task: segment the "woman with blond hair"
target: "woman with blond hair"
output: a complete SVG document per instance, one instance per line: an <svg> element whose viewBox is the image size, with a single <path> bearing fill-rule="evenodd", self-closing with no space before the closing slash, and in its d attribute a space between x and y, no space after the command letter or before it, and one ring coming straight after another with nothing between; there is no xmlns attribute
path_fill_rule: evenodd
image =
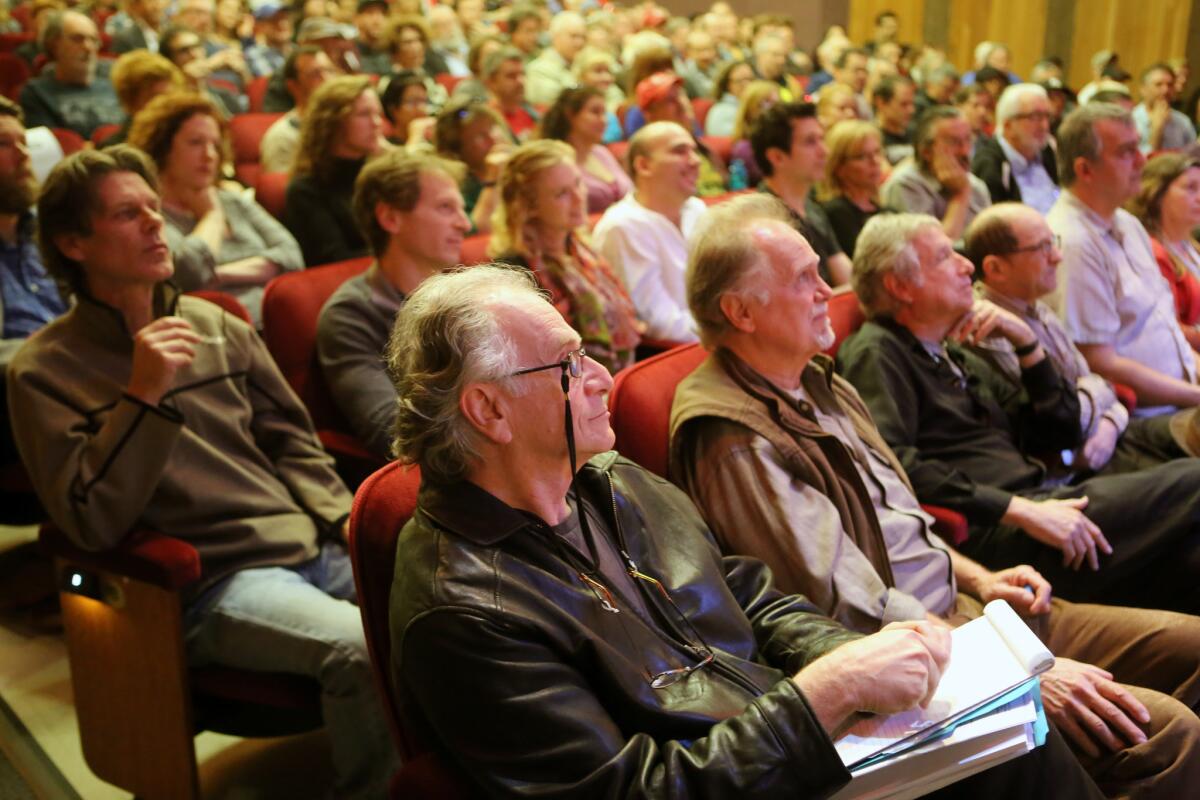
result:
<svg viewBox="0 0 1200 800"><path fill-rule="evenodd" d="M565 143L553 140L538 140L518 147L503 168L499 184L500 201L494 217L490 252L497 260L531 269L566 321L578 332L589 355L614 373L633 362L642 327L629 297L611 268L587 243L583 182L573 149Z"/></svg>
<svg viewBox="0 0 1200 800"><path fill-rule="evenodd" d="M264 209L241 193L218 187L229 151L227 122L213 100L194 93L174 92L152 99L133 119L127 142L148 154L157 166L167 242L174 258L176 283L182 290L215 289L237 296L258 324L263 288L279 272L304 268L299 245L286 229Z"/></svg>
<svg viewBox="0 0 1200 800"><path fill-rule="evenodd" d="M136 49L121 55L113 64L110 77L115 92L127 118L116 131L102 141L99 146L105 147L126 142L132 121L138 112L154 98L172 91L184 90L185 81L183 72L164 56L144 49Z"/></svg>
<svg viewBox="0 0 1200 800"><path fill-rule="evenodd" d="M352 201L355 180L367 159L389 146L382 135L382 106L367 76L344 76L325 81L311 97L303 120L297 154L286 193L284 223L301 245L306 265L314 266L366 255L366 243L354 219Z"/></svg>
<svg viewBox="0 0 1200 800"><path fill-rule="evenodd" d="M745 171L746 184L735 188L742 189L756 186L763 176L758 166L749 139L753 124L763 112L780 101L780 85L771 81L757 80L750 83L742 94L732 136L733 142L730 153L730 163L731 177L735 172L735 164L740 160Z"/></svg>
<svg viewBox="0 0 1200 800"><path fill-rule="evenodd" d="M1200 245L1193 233L1200 225L1200 159L1185 153L1163 153L1149 160L1143 170L1140 192L1127 203L1127 209L1139 218L1151 237L1151 246L1161 272L1171 286L1181 327L1192 348L1200 350L1200 331L1196 327L1200 319Z"/></svg>
<svg viewBox="0 0 1200 800"><path fill-rule="evenodd" d="M826 131L830 130L838 123L844 120L854 120L859 119L859 108L857 95L850 87L839 82L827 83L820 93L816 102L818 119Z"/></svg>
<svg viewBox="0 0 1200 800"><path fill-rule="evenodd" d="M859 233L871 217L882 211L891 211L880 203L879 190L885 177L882 166L882 139L879 129L867 122L858 120L847 120L836 123L826 134L827 157L825 179L817 191L817 196L829 219L840 246L845 253L852 256Z"/></svg>

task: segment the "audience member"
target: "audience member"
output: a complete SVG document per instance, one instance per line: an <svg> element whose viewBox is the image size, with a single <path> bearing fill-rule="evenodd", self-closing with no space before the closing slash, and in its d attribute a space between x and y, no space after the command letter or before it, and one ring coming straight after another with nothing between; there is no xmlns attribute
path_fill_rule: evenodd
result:
<svg viewBox="0 0 1200 800"><path fill-rule="evenodd" d="M527 141L535 132L541 115L525 100L525 67L520 51L512 47L504 47L485 58L480 76L487 90L489 101L504 120L507 130L514 144Z"/></svg>
<svg viewBox="0 0 1200 800"><path fill-rule="evenodd" d="M646 122L672 122L689 131L693 131L693 142L701 163L695 192L700 196L717 196L727 192L727 170L719 156L699 141L694 134L696 125L689 103L683 90L682 79L672 72L664 71L649 76L637 85L636 97Z"/></svg>
<svg viewBox="0 0 1200 800"><path fill-rule="evenodd" d="M565 320L580 336L591 357L613 372L632 364L642 328L627 292L606 262L590 246L586 239L587 222L581 174L574 150L561 141L541 140L517 148L501 173L498 205L490 247L491 255L499 261L529 268Z"/></svg>
<svg viewBox="0 0 1200 800"><path fill-rule="evenodd" d="M586 213L600 213L627 195L634 186L615 156L601 143L608 122L601 92L589 85L563 91L556 102L547 112L541 126L541 137L563 141L570 145L575 153L575 162L581 172L586 194Z"/></svg>
<svg viewBox="0 0 1200 800"><path fill-rule="evenodd" d="M214 72L214 59L204 57L204 45L199 35L187 28L172 24L163 32L160 42L160 54L173 63L183 74L185 87L193 92L209 95L228 116L244 112L247 106L246 98L222 86L211 84L208 79Z"/></svg>
<svg viewBox="0 0 1200 800"><path fill-rule="evenodd" d="M425 83L419 75L405 72L392 75L381 98L384 115L391 124L393 134L389 139L392 143L406 148L411 152L433 151L432 135L436 124L436 118L431 115Z"/></svg>
<svg viewBox="0 0 1200 800"><path fill-rule="evenodd" d="M179 0L175 7L175 15L172 20L172 28L183 27L196 34L202 47L197 50L196 62L204 64L202 77L212 77L232 83L238 91L243 90L250 76L238 41L221 34L216 23L216 5L213 0ZM240 2L232 0L235 6L233 13L234 21L240 18ZM174 56L163 53L174 61ZM166 39L165 32L161 40Z"/></svg>
<svg viewBox="0 0 1200 800"><path fill-rule="evenodd" d="M749 85L742 94L739 111L732 136L733 142L730 152L730 169L733 170L740 161L743 178L742 185L730 186L730 190L740 190L758 185L762 178L762 173L758 166L749 137L758 119L768 110L781 101L779 85L771 81L756 80ZM731 185L733 180L731 172Z"/></svg>
<svg viewBox="0 0 1200 800"><path fill-rule="evenodd" d="M282 74L288 92L295 101L295 106L269 127L260 142L260 162L265 173L290 172L299 148L301 128L307 106L312 96L321 85L336 75L336 70L324 51L312 45L302 45L290 53L283 67Z"/></svg>
<svg viewBox="0 0 1200 800"><path fill-rule="evenodd" d="M898 75L883 78L871 94L875 120L882 134L883 150L888 163L894 166L914 154L912 121L915 111L915 85L911 79Z"/></svg>
<svg viewBox="0 0 1200 800"><path fill-rule="evenodd" d="M740 198L712 213L696 237L689 272L689 301L711 354L677 389L671 417L671 473L691 497L726 552L764 559L781 590L801 592L837 621L856 631L872 634L895 620L932 620L955 626L982 616L984 603L1001 597L1023 616L1058 658L1041 679L1047 714L1065 734L1095 780L1109 791L1133 789L1172 798L1200 776L1200 723L1190 706L1200 705L1200 619L1181 614L1051 601L1051 585L1028 564L994 572L949 548L932 530L933 519L922 510L894 453L888 448L858 395L820 353L834 338L826 311L831 289L816 275L816 255L787 223L785 210L756 198ZM1158 653L1130 661L1123 655L1129 642L1145 635ZM1118 757L1094 759L1098 744ZM803 322L783 327L773 323L781 317ZM1106 697L1135 698L1112 706Z"/></svg>
<svg viewBox="0 0 1200 800"><path fill-rule="evenodd" d="M996 99L985 87L978 85L970 85L961 87L955 94L954 105L967 121L971 132L971 156L973 157L980 143L992 135L994 127L994 112Z"/></svg>
<svg viewBox="0 0 1200 800"><path fill-rule="evenodd" d="M683 69L680 73L684 80L687 91L691 98L706 98L712 96L720 63L715 42L710 34L697 28L692 28L687 35L686 46L686 58Z"/></svg>
<svg viewBox="0 0 1200 800"><path fill-rule="evenodd" d="M36 220L32 212L39 186L33 172L20 108L7 98L0 97L0 332L0 393L4 390L6 372L13 357L27 337L68 310L54 281L49 275L42 263L35 236ZM5 396L0 395L0 462L7 464L18 460L11 429Z"/></svg>
<svg viewBox="0 0 1200 800"><path fill-rule="evenodd" d="M100 42L98 30L90 18L76 11L60 11L48 16L42 42L52 64L39 75L26 82L20 93L20 104L28 127L43 126L68 129L87 139L98 126L121 122L122 112L116 94L108 78L97 74L97 56Z"/></svg>
<svg viewBox="0 0 1200 800"><path fill-rule="evenodd" d="M40 68L44 61L52 60L44 46L46 29L50 20L59 12L65 11L67 7L64 0L31 0L25 5L29 10L30 28L34 34L34 38L16 46L12 52L24 59L31 68Z"/></svg>
<svg viewBox="0 0 1200 800"><path fill-rule="evenodd" d="M294 31L291 11L287 6L266 0L254 9L255 29L255 37L253 42L244 48L243 53L249 73L256 78L272 75L284 69L287 59L294 49L293 40Z"/></svg>
<svg viewBox="0 0 1200 800"><path fill-rule="evenodd" d="M816 613L807 601L775 591L767 570L753 558L722 558L695 509L680 492L626 460L603 454L614 442L604 403L612 378L583 352L580 340L521 272L478 267L426 280L400 312L389 359L400 399L395 450L403 461L419 464L424 480L416 514L400 534L391 626L396 647L391 676L406 708L430 729L476 787L492 795L519 792L564 796L583 785L609 796L653 795L665 782L683 792L748 797L829 795L850 779L829 738L856 711L899 711L931 694L948 652L949 634L931 622L901 623L863 639ZM1045 746L954 787L968 797L1100 797L1053 731ZM521 735L480 708L522 709ZM681 680L688 681L687 699L667 702ZM531 682L509 680L512 673L539 677Z"/></svg>
<svg viewBox="0 0 1200 800"><path fill-rule="evenodd" d="M839 122L843 120L860 120L858 100L853 90L843 84L835 82L827 85L819 94L816 100L817 116L824 130L829 131Z"/></svg>
<svg viewBox="0 0 1200 800"><path fill-rule="evenodd" d="M543 31L543 21L539 9L530 4L518 3L513 7L508 19L509 44L521 52L523 60L527 62L532 61L541 50L540 41Z"/></svg>
<svg viewBox="0 0 1200 800"><path fill-rule="evenodd" d="M302 122L299 146L287 188L284 223L300 244L306 265L315 266L362 256L366 251L366 242L353 216L352 201L354 182L368 159L388 146L382 135L382 109L370 82L366 76L344 76L330 79L320 86L311 97Z"/></svg>
<svg viewBox="0 0 1200 800"><path fill-rule="evenodd" d="M772 35L758 37L754 44L754 65L758 78L776 84L780 96L783 101L788 102L803 99L803 90L795 78L786 72L788 50L782 38Z"/></svg>
<svg viewBox="0 0 1200 800"><path fill-rule="evenodd" d="M957 253L936 219L924 215L894 214L874 217L859 235L852 285L869 320L838 351L839 371L856 386L885 440L895 451L919 499L965 513L971 533L959 550L993 570L1027 563L1052 582L1058 595L1071 600L1175 609L1194 614L1200 606L1200 566L1194 557L1200 526L1200 459L1178 459L1150 469L1115 475L1107 467L1094 477L1063 485L1051 479L1032 452L1077 447L1083 442L1076 388L1061 378L1033 331L1022 319L988 302L973 300L971 263ZM1018 391L984 361L959 345L991 336L1008 339L1021 365L1021 386ZM1154 574L1154 582L1134 578Z"/></svg>
<svg viewBox="0 0 1200 800"><path fill-rule="evenodd" d="M718 74L714 86L713 96L716 101L710 109L705 120L705 133L710 136L732 137L740 105L740 98L745 90L755 79L753 67L746 61L726 62Z"/></svg>
<svg viewBox="0 0 1200 800"><path fill-rule="evenodd" d="M952 65L944 63L923 73L920 87L914 98L915 116L919 117L924 111L933 106L940 105L953 105L955 96L960 87L960 77L958 72Z"/></svg>
<svg viewBox="0 0 1200 800"><path fill-rule="evenodd" d="M1183 333L1193 351L1200 351L1200 330L1196 327L1200 319L1200 246L1194 234L1200 228L1200 158L1178 153L1163 153L1151 159L1143 169L1140 192L1126 203L1126 208L1139 219L1151 237L1151 247L1161 273L1171 286L1176 312Z"/></svg>
<svg viewBox="0 0 1200 800"><path fill-rule="evenodd" d="M880 45L896 42L899 32L899 19L895 12L885 10L875 16L872 34L865 46L867 52L874 55Z"/></svg>
<svg viewBox="0 0 1200 800"><path fill-rule="evenodd" d="M1136 127L1128 112L1108 103L1094 102L1071 111L1060 128L1058 139L1058 168L1063 191L1046 219L1062 241L1063 261L1058 272L1058 291L1053 300L1070 336L1095 372L1110 380L1133 388L1139 400L1135 413L1144 416L1200 405L1200 388L1197 384L1197 356L1179 327L1170 288L1158 269L1149 235L1135 217L1120 206L1138 194L1144 159L1140 151Z"/></svg>
<svg viewBox="0 0 1200 800"><path fill-rule="evenodd" d="M707 209L703 202L694 196L701 162L693 137L676 123L661 122L645 125L630 142L628 158L635 189L606 211L594 228L595 243L601 256L619 272L640 318L646 325L645 336L662 341L680 342L696 340L695 324L687 310L684 275L687 259L687 244L694 226Z"/></svg>
<svg viewBox="0 0 1200 800"><path fill-rule="evenodd" d="M622 126L616 112L625 101L625 95L618 85L614 71L616 64L615 59L608 53L589 46L584 48L576 57L572 68L576 75L580 86L586 86L598 89L604 97L606 109L606 125L603 142L608 143L620 141L624 138Z"/></svg>
<svg viewBox="0 0 1200 800"><path fill-rule="evenodd" d="M969 85L973 83L983 83L992 78L991 72L1003 79L1006 84L1022 82L1020 77L1010 71L1011 59L1011 52L1007 45L999 42L983 41L978 44L974 51L975 70L962 75L962 85ZM999 91L993 91L993 97L999 97Z"/></svg>
<svg viewBox="0 0 1200 800"><path fill-rule="evenodd" d="M125 142L133 118L149 101L162 94L183 89L185 81L182 72L163 56L144 49L130 51L121 56L114 62L111 72L111 81L126 118L117 130L102 141L100 146L110 146Z"/></svg>
<svg viewBox="0 0 1200 800"><path fill-rule="evenodd" d="M847 86L854 92L859 108L859 117L866 119L870 114L870 105L864 96L868 83L869 75L868 64L869 60L867 54L861 49L851 47L844 50L840 53L833 63L833 81ZM814 91L810 83L810 92Z"/></svg>
<svg viewBox="0 0 1200 800"><path fill-rule="evenodd" d="M460 262L462 242L470 228L458 187L462 165L430 154L415 155L396 148L369 162L360 173L354 189L354 214L375 259L367 271L344 282L322 307L317 327L317 352L323 375L337 406L357 438L376 458L388 460L396 408L396 392L384 369L383 355L398 309L424 279Z"/></svg>
<svg viewBox="0 0 1200 800"><path fill-rule="evenodd" d="M140 49L147 50L152 53L157 53L160 33L165 23L165 15L167 4L164 0L128 0L123 6L129 22L122 26L119 32L113 35L111 46L113 52L122 54Z"/></svg>
<svg viewBox="0 0 1200 800"><path fill-rule="evenodd" d="M631 104L627 107L624 118L623 127L626 138L630 137L647 122L644 109L637 97L637 87L647 78L659 73L678 75L675 69L675 56L668 39L653 30L642 30L628 39L622 52L622 61L625 66L624 80ZM686 98L686 92L680 94L681 100Z"/></svg>
<svg viewBox="0 0 1200 800"><path fill-rule="evenodd" d="M989 66L982 69L975 73L974 85L980 85L992 96L993 100L997 100L1004 90L1014 83L1019 83L1019 81L1014 81L1004 72Z"/></svg>
<svg viewBox="0 0 1200 800"><path fill-rule="evenodd" d="M918 122L914 139L914 159L897 166L883 186L882 197L887 205L903 211L933 215L940 220L944 231L955 241L960 241L963 233L973 218L991 203L987 186L970 172L972 130L960 110L940 105L927 111Z"/></svg>
<svg viewBox="0 0 1200 800"><path fill-rule="evenodd" d="M834 34L827 34L825 38L816 48L816 64L820 67L818 71L811 75L807 88L810 95L819 92L826 84L835 80L832 70L844 51L851 49L853 45L843 32ZM865 87L865 74L863 82Z"/></svg>
<svg viewBox="0 0 1200 800"><path fill-rule="evenodd" d="M1092 74L1092 80L1081 88L1077 95L1078 105L1084 105L1090 102L1100 83L1106 80L1105 70L1112 66L1117 66L1119 61L1119 55L1112 50L1103 50L1095 52L1089 62Z"/></svg>
<svg viewBox="0 0 1200 800"><path fill-rule="evenodd" d="M814 196L813 188L824 179L827 153L822 129L817 119L815 106L810 103L790 103L773 106L760 117L750 134L755 159L764 177L759 189L781 200L789 211L792 224L812 246L819 256L819 271L823 279L831 285L843 285L849 281L851 266L850 260L843 251L824 211Z"/></svg>
<svg viewBox="0 0 1200 800"><path fill-rule="evenodd" d="M1141 151L1146 154L1161 150L1172 150L1186 148L1196 143L1197 137L1195 126L1188 116L1172 108L1171 103L1174 99L1175 74L1168 64L1160 62L1150 66L1142 72L1140 84L1140 102L1133 110L1132 115L1139 137Z"/></svg>
<svg viewBox="0 0 1200 800"><path fill-rule="evenodd" d="M313 46L324 52L337 75L354 73L347 61L355 59L353 42L347 39L343 27L325 17L311 17L299 23L296 36L296 47ZM295 107L295 100L287 87L283 70L273 73L269 80L262 104L262 111L269 113L284 113Z"/></svg>
<svg viewBox="0 0 1200 800"><path fill-rule="evenodd" d="M388 37L388 24L389 4L384 0L359 0L354 6L353 24L355 37L354 42L359 63L358 69L368 74L385 75L393 71L392 62L392 54Z"/></svg>
<svg viewBox="0 0 1200 800"><path fill-rule="evenodd" d="M1008 201L1022 202L1044 215L1049 213L1059 194L1056 156L1050 141L1051 110L1047 94L1041 86L1031 83L1018 83L1005 89L996 105L997 134L995 138L982 141L976 148L972 161L971 171L986 184L992 203Z"/></svg>
<svg viewBox="0 0 1200 800"><path fill-rule="evenodd" d="M440 57L428 49L429 34L425 20L420 16L411 15L394 17L389 24L386 39L389 44L393 72L409 72L417 74L424 81L429 102L434 111L440 110L447 100L448 94L445 88L435 80L434 76L446 71Z"/></svg>
<svg viewBox="0 0 1200 800"><path fill-rule="evenodd" d="M469 46L459 23L454 9L448 5L440 4L431 8L428 15L430 30L430 47L444 61L448 75L460 78L472 75L467 65Z"/></svg>
<svg viewBox="0 0 1200 800"><path fill-rule="evenodd" d="M303 269L304 263L298 242L269 212L243 194L218 187L226 154L229 150L227 125L218 108L207 97L188 93L171 93L159 96L146 105L133 120L127 141L150 156L156 163L166 238L174 260L174 281L180 290L217 289L237 297L251 314L256 326L260 325L263 286L280 272Z"/></svg>
<svg viewBox="0 0 1200 800"><path fill-rule="evenodd" d="M882 142L879 129L867 122L855 120L840 122L826 134L827 157L823 182L818 187L817 195L842 252L852 257L859 233L871 217L880 212L893 210L880 205L879 192L884 180Z"/></svg>
<svg viewBox="0 0 1200 800"><path fill-rule="evenodd" d="M486 36L474 41L468 52L467 63L470 69L471 75L459 81L450 96L448 103L456 103L468 101L482 103L489 102L486 88L478 76L482 74L484 61L493 53L501 49L505 44L504 40L496 36Z"/></svg>
<svg viewBox="0 0 1200 800"><path fill-rule="evenodd" d="M535 58L527 63L526 99L530 104L547 106L552 104L562 90L576 86L577 80L571 70L572 61L586 43L584 18L574 11L564 11L554 16L549 26L550 44Z"/></svg>
<svg viewBox="0 0 1200 800"><path fill-rule="evenodd" d="M169 281L173 270L149 159L123 144L103 152L81 151L61 162L48 176L38 204L39 236L48 268L75 295L75 306L20 349L9 370L9 399L22 459L48 515L77 546L90 550L112 548L139 527L162 530L193 545L199 551L201 578L184 596L184 638L189 662L304 675L320 682L323 718L331 737L337 796L368 798L384 793L397 760L373 681L348 557L341 542L352 499L318 443L307 414L251 327L206 301L179 295Z"/></svg>
<svg viewBox="0 0 1200 800"><path fill-rule="evenodd" d="M1061 458L1048 453L1040 458L1059 477L1071 477L1074 473L1105 470L1111 474L1152 466L1186 455L1189 411L1177 420L1166 414L1132 419L1107 380L1091 372L1085 359L1073 345L1062 323L1042 300L1056 289L1056 270L1063 257L1044 218L1033 209L1014 203L1002 203L983 212L967 231L966 250L981 280L976 286L977 294L1020 317L1033 331L1061 377L1074 387L1080 408L1081 444ZM1006 340L994 337L977 340L971 348L1011 383L1013 392L1021 391L1021 372L1015 351Z"/></svg>
<svg viewBox="0 0 1200 800"><path fill-rule="evenodd" d="M439 155L459 161L466 166L465 176L460 184L467 214L472 220L473 232L486 233L490 231L492 217L497 205L498 197L496 186L502 167L512 151L512 145L505 132L503 119L491 106L483 103L452 103L438 116L435 131L435 146Z"/></svg>

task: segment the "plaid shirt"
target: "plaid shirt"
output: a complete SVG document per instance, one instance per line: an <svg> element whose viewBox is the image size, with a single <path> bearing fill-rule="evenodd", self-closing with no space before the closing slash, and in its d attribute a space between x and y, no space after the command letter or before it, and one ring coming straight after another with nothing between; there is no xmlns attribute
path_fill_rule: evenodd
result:
<svg viewBox="0 0 1200 800"><path fill-rule="evenodd" d="M273 74L281 70L286 60L286 56L283 52L267 46L256 43L244 48L243 55L248 68L254 77Z"/></svg>

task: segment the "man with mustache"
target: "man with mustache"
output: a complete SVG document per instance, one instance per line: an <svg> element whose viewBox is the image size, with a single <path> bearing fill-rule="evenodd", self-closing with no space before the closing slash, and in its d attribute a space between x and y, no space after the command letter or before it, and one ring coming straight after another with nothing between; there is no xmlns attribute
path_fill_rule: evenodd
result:
<svg viewBox="0 0 1200 800"><path fill-rule="evenodd" d="M883 205L914 213L930 214L940 220L944 231L952 241L959 242L966 228L978 213L991 204L991 199L986 184L970 172L972 134L970 126L960 111L949 106L935 106L923 113L916 127L914 159L903 163L894 170L882 188Z"/></svg>

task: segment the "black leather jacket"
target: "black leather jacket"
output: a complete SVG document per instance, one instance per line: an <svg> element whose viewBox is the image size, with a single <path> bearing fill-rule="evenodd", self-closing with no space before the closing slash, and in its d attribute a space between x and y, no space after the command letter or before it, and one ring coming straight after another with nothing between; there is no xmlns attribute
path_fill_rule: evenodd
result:
<svg viewBox="0 0 1200 800"><path fill-rule="evenodd" d="M755 559L722 556L694 507L675 487L611 452L595 458L580 471L579 490L591 507L602 511L620 547L641 571L660 579L693 630L651 584L636 580L647 616L617 599L618 614L603 609L598 593L580 578L581 556L538 518L512 508L471 483L422 486L417 513L400 534L391 603L393 678L399 695L430 737L490 795L526 797L800 798L827 796L850 779L830 740L789 676L825 652L856 638L801 597L775 591L768 569ZM697 662L696 635L715 653L715 661L666 689L651 688L650 675Z"/></svg>

